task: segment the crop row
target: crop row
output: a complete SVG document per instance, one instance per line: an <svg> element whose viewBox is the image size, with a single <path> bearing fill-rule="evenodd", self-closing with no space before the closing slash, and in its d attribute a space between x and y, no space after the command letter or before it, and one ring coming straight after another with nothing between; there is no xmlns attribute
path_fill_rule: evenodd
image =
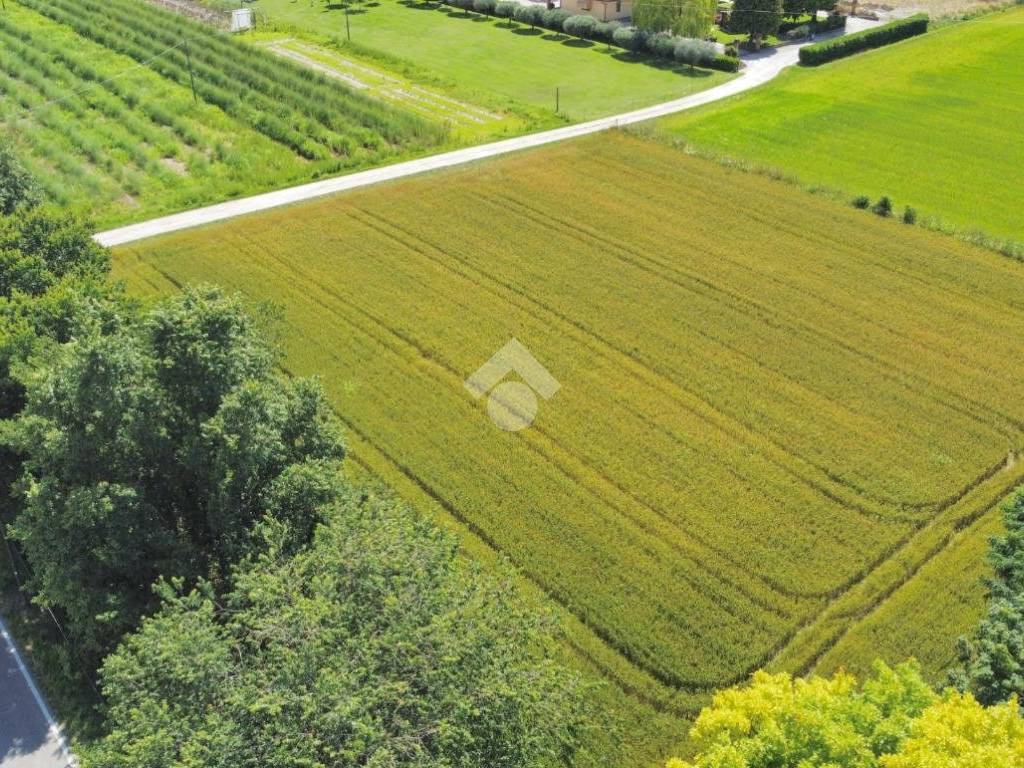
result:
<svg viewBox="0 0 1024 768"><path fill-rule="evenodd" d="M144 257L179 282L213 278L285 307L289 366L299 373L321 372L338 411L401 472L491 545L506 554L602 639L663 682L696 689L729 681L770 658L833 597L851 588L919 529L935 511L887 502L887 497L939 500L982 475L1014 436L995 406L1009 389L1008 409L1020 402L1019 381L980 383L984 372L1007 368L1005 332L1024 327L1012 298L1019 285L975 252L879 221L864 237L868 251L846 247L863 223L854 212L779 195L766 179L713 176L705 165L626 137L605 137L501 162L478 172L408 182L293 211L170 240L144 250ZM529 431L514 436L495 430L460 382L512 335L524 342L563 384ZM823 244L782 228L760 239L758 252L721 242L726 225L737 242L763 231L762 218L801 221ZM913 296L891 321L867 298L876 292ZM938 450L954 458L951 481L920 476ZM979 349L938 361L942 350L974 335ZM963 438L958 446L924 426L934 418ZM832 275L836 259L848 261L855 278ZM635 178L618 170L618 157L634 157ZM850 400L869 378L873 397ZM956 270L947 269L950 247L963 257ZM933 337L959 323L962 336ZM987 295L972 294L975 284L993 288ZM730 198L742 193L747 210Z"/></svg>
<svg viewBox="0 0 1024 768"><path fill-rule="evenodd" d="M193 80L199 97L304 157L315 160L339 157L357 161L388 151L388 147L437 142L441 137L441 129L412 115L374 101L320 75L165 10L150 5L122 0L72 2L68 0L26 0L25 5L73 29L82 35L147 66L183 86L191 87Z"/></svg>

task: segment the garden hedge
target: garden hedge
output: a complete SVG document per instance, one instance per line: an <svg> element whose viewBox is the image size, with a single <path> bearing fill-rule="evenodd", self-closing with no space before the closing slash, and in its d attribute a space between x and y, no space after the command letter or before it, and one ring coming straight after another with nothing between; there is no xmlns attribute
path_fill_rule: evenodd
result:
<svg viewBox="0 0 1024 768"><path fill-rule="evenodd" d="M907 18L845 36L801 48L799 52L800 63L807 66L814 66L851 55L861 51L879 47L914 36L922 34L927 31L929 20L927 14L919 14Z"/></svg>

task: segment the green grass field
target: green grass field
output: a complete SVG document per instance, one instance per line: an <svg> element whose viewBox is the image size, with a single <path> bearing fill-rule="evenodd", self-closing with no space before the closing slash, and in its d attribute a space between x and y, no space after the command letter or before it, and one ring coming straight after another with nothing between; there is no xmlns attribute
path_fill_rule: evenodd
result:
<svg viewBox="0 0 1024 768"><path fill-rule="evenodd" d="M586 120L677 98L722 83L733 75L701 69L691 72L687 66L660 66L636 59L622 50L558 36L547 30L509 29L506 22L414 0L383 0L356 5L349 19L353 44L408 62L420 71L440 79L468 98L477 97L487 105L512 107L521 106L554 113L557 87L560 91L561 114L572 120ZM290 0L257 0L252 6L264 13L272 25L286 25L321 36L332 35L340 41L346 39L346 18L341 4L330 10L322 3L312 4Z"/></svg>
<svg viewBox="0 0 1024 768"><path fill-rule="evenodd" d="M1024 7L941 28L924 36L813 69L793 69L757 91L661 121L660 130L710 153L745 160L795 175L806 185L836 190L848 199L858 195L891 196L899 208L908 205L951 226L965 230L980 229L994 237L1024 240L1024 173L1024 143L1019 139L1024 119L1024 69L1013 64L1024 41Z"/></svg>
<svg viewBox="0 0 1024 768"><path fill-rule="evenodd" d="M287 371L319 375L350 432L357 460L428 512L465 533L469 550L485 558L498 551L514 560L538 591L564 608L574 656L584 668L611 680L635 723L676 723L679 730L712 688L741 680L757 666L809 670L871 620L945 558L960 562L958 530L982 520L1024 475L1024 462L1006 462L1024 443L1024 384L1015 373L1024 322L1024 265L943 236L876 217L755 175L727 170L652 142L611 133L441 175L418 178L118 249L115 272L139 295L162 294L189 282L214 281L282 307ZM512 336L523 342L563 385L527 431L509 434L496 429L462 381ZM965 586L930 596L930 610L956 611L958 629L982 610L974 567L945 574ZM878 649L942 664L955 637L931 632ZM672 746L637 729L630 734L634 765Z"/></svg>

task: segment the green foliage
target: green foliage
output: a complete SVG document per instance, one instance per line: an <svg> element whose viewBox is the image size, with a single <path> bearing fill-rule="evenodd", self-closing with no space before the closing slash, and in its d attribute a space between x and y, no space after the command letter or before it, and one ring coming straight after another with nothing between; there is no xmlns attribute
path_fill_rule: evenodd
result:
<svg viewBox="0 0 1024 768"><path fill-rule="evenodd" d="M513 18L520 23L529 25L532 29L537 26L543 24L544 13L544 9L538 5L517 3L514 4Z"/></svg>
<svg viewBox="0 0 1024 768"><path fill-rule="evenodd" d="M961 638L958 642L959 667L951 673L950 682L962 691L970 691L983 705L1004 701L1013 696L1024 696L1024 492L1004 507L1005 534L990 541L988 560L994 573L988 583L988 609L971 638Z"/></svg>
<svg viewBox="0 0 1024 768"><path fill-rule="evenodd" d="M496 3L493 14L501 18L514 19L516 11L521 4L512 0L502 0Z"/></svg>
<svg viewBox="0 0 1024 768"><path fill-rule="evenodd" d="M717 693L711 706L703 710L690 733L699 751L693 762L671 759L666 768L1003 768L1024 765L1024 721L1015 701L987 709L971 696L948 691L940 697L923 681L914 661L892 668L876 661L873 675L859 686L851 675L840 673L831 678L792 679L788 674L755 673L751 684Z"/></svg>
<svg viewBox="0 0 1024 768"><path fill-rule="evenodd" d="M832 768L868 768L875 765L877 756L891 751L908 735L912 723L937 697L921 677L915 664L907 663L892 669L879 661L872 677L859 686L853 677L842 672L831 678L794 679L787 674L756 673L749 685L716 693L712 706L703 710L694 725L690 735L700 754L692 763L669 762L673 768L770 768L774 766L828 766Z"/></svg>
<svg viewBox="0 0 1024 768"><path fill-rule="evenodd" d="M35 180L15 155L13 149L6 143L0 140L0 216L7 216L13 214L15 210L22 206L30 207L38 203L41 199L41 193Z"/></svg>
<svg viewBox="0 0 1024 768"><path fill-rule="evenodd" d="M543 22L544 26L554 31L561 33L566 20L572 17L572 14L567 11L556 8L547 10L543 12Z"/></svg>
<svg viewBox="0 0 1024 768"><path fill-rule="evenodd" d="M582 38L586 40L592 38L596 29L598 22L594 17L584 14L571 15L563 22L563 30L566 34Z"/></svg>
<svg viewBox="0 0 1024 768"><path fill-rule="evenodd" d="M663 2L659 0L634 0L632 8L632 20L638 29L651 33L669 32L673 31L679 12L679 8L676 4Z"/></svg>
<svg viewBox="0 0 1024 768"><path fill-rule="evenodd" d="M774 35L778 30L783 18L783 11L782 0L736 0L730 18L730 29L738 33L748 33L756 48L760 48L765 36Z"/></svg>
<svg viewBox="0 0 1024 768"><path fill-rule="evenodd" d="M110 736L82 756L85 768L130 768L175 765L183 768L325 766L542 768L572 764L588 718L583 689L576 677L543 659L553 638L548 620L524 609L526 603L510 581L489 578L459 558L457 543L388 495L352 489L327 509L311 546L293 557L287 549L287 533L275 522L261 527L265 550L238 570L233 591L215 603L208 587L177 595L164 585L165 604L105 662L100 676L109 705Z"/></svg>
<svg viewBox="0 0 1024 768"><path fill-rule="evenodd" d="M1024 724L1016 701L985 708L970 695L953 694L927 708L913 725L910 733L896 754L883 756L880 762L881 768L1013 768L1024 765Z"/></svg>
<svg viewBox="0 0 1024 768"><path fill-rule="evenodd" d="M694 2L672 3L661 0L634 0L632 19L637 28L649 34L665 32L687 37L700 38L706 36L712 28L717 8L717 0L694 0Z"/></svg>
<svg viewBox="0 0 1024 768"><path fill-rule="evenodd" d="M884 218L891 217L892 215L893 207L891 199L887 196L882 196L871 208L872 212Z"/></svg>
<svg viewBox="0 0 1024 768"><path fill-rule="evenodd" d="M902 216L903 223L908 224L915 224L917 220L917 211L912 207L908 206L904 208Z"/></svg>
<svg viewBox="0 0 1024 768"><path fill-rule="evenodd" d="M486 15L492 15L495 13L496 5L496 0L473 0L472 6L474 11Z"/></svg>
<svg viewBox="0 0 1024 768"><path fill-rule="evenodd" d="M45 363L21 375L27 393L24 411L5 428L8 446L26 457L22 487L24 508L10 528L32 567L31 588L40 604L63 610L80 647L97 655L110 649L122 632L133 627L154 602L150 587L158 576L208 577L218 584L234 562L251 550L251 528L272 512L293 522L296 539L308 536L321 493L312 493L304 507L296 489L312 485L302 468L313 464L325 468L345 455L339 430L317 384L307 380L283 381L271 373L272 356L258 327L236 298L205 287L164 302L140 318L126 317L112 329L102 327L101 318L87 317L70 342L49 352Z"/></svg>
<svg viewBox="0 0 1024 768"><path fill-rule="evenodd" d="M801 48L799 54L801 64L815 66L865 50L879 47L927 32L929 21L927 14L919 14L865 30Z"/></svg>
<svg viewBox="0 0 1024 768"><path fill-rule="evenodd" d="M645 46L646 35L641 31L637 29L628 27L621 27L613 32L613 40L614 44L627 50L635 52L642 50Z"/></svg>
<svg viewBox="0 0 1024 768"><path fill-rule="evenodd" d="M716 58L716 49L712 43L702 40L682 38L676 42L674 50L674 57L678 61L688 64L692 67L712 61Z"/></svg>
<svg viewBox="0 0 1024 768"><path fill-rule="evenodd" d="M10 299L16 292L38 296L65 277L104 277L109 271L109 254L93 241L90 229L87 225L73 217L43 208L22 211L16 216L0 217L0 297Z"/></svg>

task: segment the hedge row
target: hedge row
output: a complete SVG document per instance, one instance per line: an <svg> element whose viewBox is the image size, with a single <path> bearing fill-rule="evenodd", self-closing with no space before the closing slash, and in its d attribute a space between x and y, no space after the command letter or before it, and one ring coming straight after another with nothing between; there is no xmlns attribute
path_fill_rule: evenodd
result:
<svg viewBox="0 0 1024 768"><path fill-rule="evenodd" d="M602 22L587 14L575 14L559 9L548 10L539 5L525 5L509 0L441 0L448 5L465 10L512 20L533 27L540 27L578 38L609 43L633 52L647 53L657 58L696 64L703 67L730 72L738 71L740 61L735 57L718 55L712 45L700 46L701 42L661 33L650 34L638 29L624 26L618 21ZM694 51L699 51L699 56L694 56Z"/></svg>
<svg viewBox="0 0 1024 768"><path fill-rule="evenodd" d="M801 64L813 66L848 56L861 51L878 47L927 32L929 20L927 14L919 14L904 19L824 42L806 46L800 49L799 56Z"/></svg>

